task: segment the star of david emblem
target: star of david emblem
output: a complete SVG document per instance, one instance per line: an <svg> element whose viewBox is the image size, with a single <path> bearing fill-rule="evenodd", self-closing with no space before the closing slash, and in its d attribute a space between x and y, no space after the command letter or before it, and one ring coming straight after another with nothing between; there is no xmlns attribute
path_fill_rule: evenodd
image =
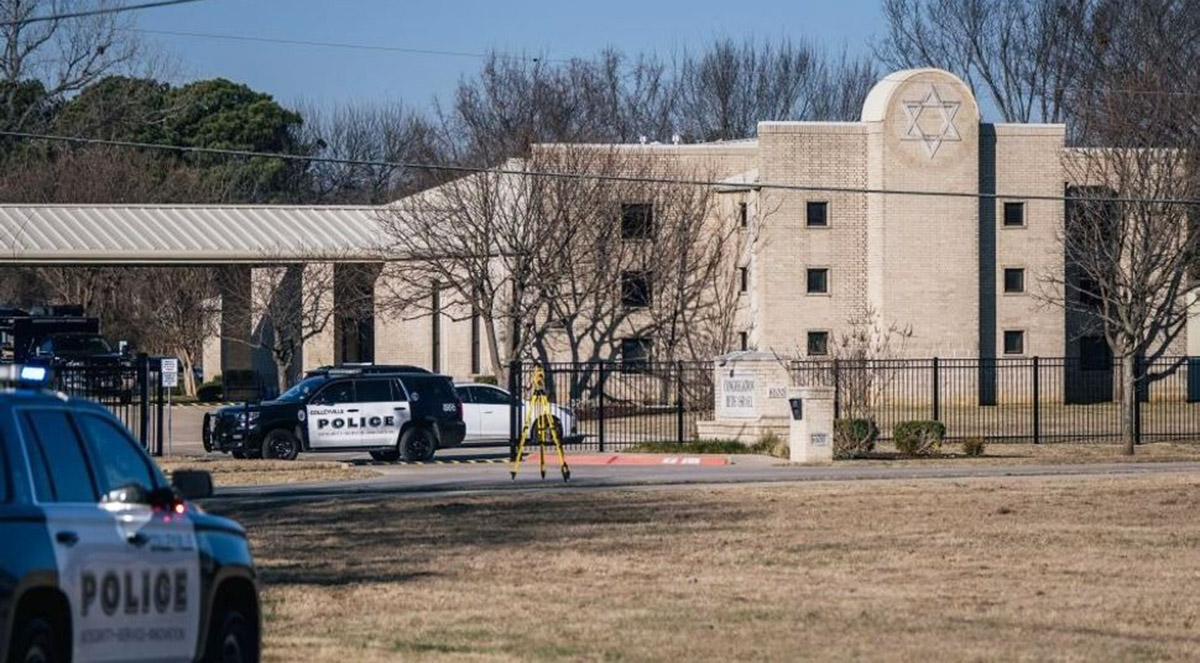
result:
<svg viewBox="0 0 1200 663"><path fill-rule="evenodd" d="M908 118L908 124L902 139L906 141L919 141L924 147L930 159L933 159L943 142L956 142L962 140L954 124L954 119L961 105L961 101L944 101L940 96L935 85L931 85L926 96L922 100L903 101L904 111ZM935 132L927 131L920 121L924 113L926 118L935 115L934 123L940 126Z"/></svg>

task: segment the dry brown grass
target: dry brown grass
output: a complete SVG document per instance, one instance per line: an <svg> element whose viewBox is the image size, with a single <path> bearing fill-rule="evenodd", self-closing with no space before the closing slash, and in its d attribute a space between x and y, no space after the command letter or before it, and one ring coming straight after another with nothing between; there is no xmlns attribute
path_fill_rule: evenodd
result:
<svg viewBox="0 0 1200 663"><path fill-rule="evenodd" d="M166 458L157 460L163 471L169 473L179 469L194 469L211 472L216 486L227 486L261 484L302 483L361 479L379 476L377 472L340 462L299 460L295 461L244 460L198 458Z"/></svg>
<svg viewBox="0 0 1200 663"><path fill-rule="evenodd" d="M1200 520L1200 477L1165 475L1139 478L830 483L712 490L588 493L548 491L542 495L408 500L390 499L281 506L242 506L225 510L249 526L264 581L267 661L770 661L871 659L898 660L1193 660L1200 657Z"/></svg>

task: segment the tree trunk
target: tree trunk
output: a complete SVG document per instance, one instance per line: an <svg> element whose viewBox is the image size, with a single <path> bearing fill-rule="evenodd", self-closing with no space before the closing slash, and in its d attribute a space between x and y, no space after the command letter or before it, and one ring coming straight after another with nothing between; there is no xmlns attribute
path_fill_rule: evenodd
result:
<svg viewBox="0 0 1200 663"><path fill-rule="evenodd" d="M1123 454L1131 456L1135 454L1136 428L1135 408L1137 407L1136 378L1135 372L1136 364L1134 353L1126 353L1122 358L1122 381L1120 398L1122 410L1121 418L1122 428Z"/></svg>
<svg viewBox="0 0 1200 663"><path fill-rule="evenodd" d="M289 377L290 367L292 362L290 358L284 361L277 357L273 357L276 367L276 371L278 394L281 394L287 390L289 386Z"/></svg>

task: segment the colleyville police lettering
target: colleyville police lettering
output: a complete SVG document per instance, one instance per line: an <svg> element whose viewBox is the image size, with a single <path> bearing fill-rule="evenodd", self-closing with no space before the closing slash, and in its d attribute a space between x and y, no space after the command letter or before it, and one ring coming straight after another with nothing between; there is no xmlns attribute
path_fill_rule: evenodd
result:
<svg viewBox="0 0 1200 663"><path fill-rule="evenodd" d="M86 617L98 607L107 617L120 613L131 615L155 613L186 612L188 602L186 569L161 569L156 571L146 570L107 571L100 574L86 570L82 576L82 615Z"/></svg>
<svg viewBox="0 0 1200 663"><path fill-rule="evenodd" d="M327 428L340 429L395 427L395 417L391 415L383 416L337 417L330 418L322 417L317 418L317 430L323 430Z"/></svg>

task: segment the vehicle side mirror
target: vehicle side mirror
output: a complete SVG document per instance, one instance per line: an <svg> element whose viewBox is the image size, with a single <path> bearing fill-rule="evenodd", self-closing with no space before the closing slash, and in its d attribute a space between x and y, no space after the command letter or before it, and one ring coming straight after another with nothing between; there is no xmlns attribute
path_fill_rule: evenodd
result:
<svg viewBox="0 0 1200 663"><path fill-rule="evenodd" d="M213 480L210 472L197 470L177 470L172 475L171 481L172 486L181 497L186 500L193 500L211 497L214 492Z"/></svg>

